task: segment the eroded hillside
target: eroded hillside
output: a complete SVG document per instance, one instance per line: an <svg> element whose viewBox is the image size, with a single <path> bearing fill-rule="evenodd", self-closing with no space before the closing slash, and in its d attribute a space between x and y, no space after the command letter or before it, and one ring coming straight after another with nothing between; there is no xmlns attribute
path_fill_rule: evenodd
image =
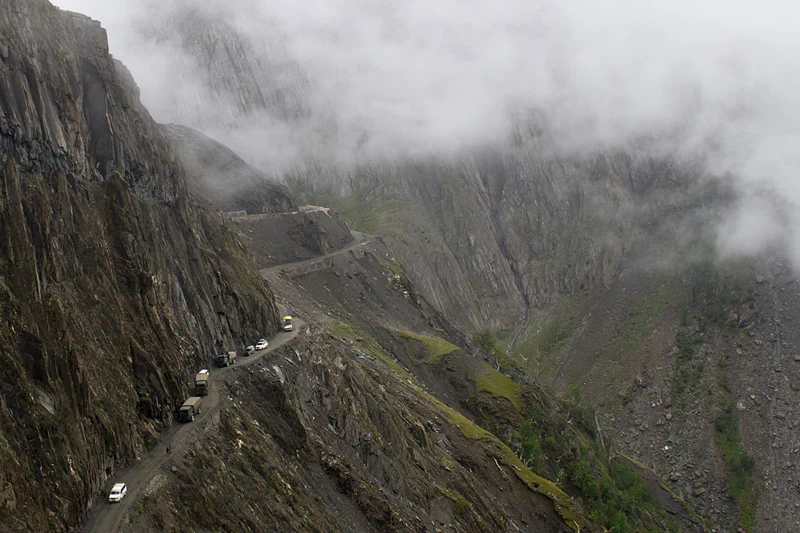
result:
<svg viewBox="0 0 800 533"><path fill-rule="evenodd" d="M622 531L703 531L703 527L685 506L655 485L649 485L623 461L610 460L588 410L558 401L534 385L516 383L452 342L463 342L447 333L453 328L423 300L377 239L358 248L332 256L311 269L288 265L282 270L264 270L284 306L306 322L295 340L247 366L215 378L226 399L218 412L199 421L202 428L186 448L165 461L125 519L124 531L200 531L228 526L246 530L333 531L602 531L603 526Z"/></svg>

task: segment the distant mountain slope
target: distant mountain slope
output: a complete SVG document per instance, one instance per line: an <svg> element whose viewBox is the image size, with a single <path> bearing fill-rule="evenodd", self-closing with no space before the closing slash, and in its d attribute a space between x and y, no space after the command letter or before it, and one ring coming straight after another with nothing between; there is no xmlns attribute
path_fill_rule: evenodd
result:
<svg viewBox="0 0 800 533"><path fill-rule="evenodd" d="M277 213L297 210L297 205L286 187L270 179L262 172L251 166L226 146L189 127L173 124L163 126L163 130L176 147L180 159L186 169L191 194L216 208L226 211L246 211L250 214Z"/></svg>

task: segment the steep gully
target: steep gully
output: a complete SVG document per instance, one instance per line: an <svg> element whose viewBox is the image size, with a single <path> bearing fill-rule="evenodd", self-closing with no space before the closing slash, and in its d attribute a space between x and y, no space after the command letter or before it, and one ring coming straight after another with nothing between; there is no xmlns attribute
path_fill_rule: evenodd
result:
<svg viewBox="0 0 800 533"><path fill-rule="evenodd" d="M133 502L160 468L167 462L170 456L166 451L167 447L177 456L187 449L202 433L202 428L218 410L220 405L219 376L228 375L237 368L251 365L279 347L289 342L297 336L304 322L296 317L293 332L279 333L266 349L251 356L234 366L213 371L209 393L203 400L203 411L194 423L180 425L166 436L163 441L136 464L114 475L108 482L103 495L106 494L112 483L123 482L128 486L128 495L118 504L110 504L103 499L100 503L100 509L86 522L81 531L85 533L110 533L116 531L121 521ZM280 265L261 270L262 276L266 278L270 275L292 268L311 266L369 243L364 234L353 231L353 242L347 247L313 259Z"/></svg>

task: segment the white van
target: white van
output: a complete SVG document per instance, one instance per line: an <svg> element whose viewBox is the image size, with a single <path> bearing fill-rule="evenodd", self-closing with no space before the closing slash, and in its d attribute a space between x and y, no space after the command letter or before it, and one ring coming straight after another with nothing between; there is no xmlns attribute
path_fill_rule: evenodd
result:
<svg viewBox="0 0 800 533"><path fill-rule="evenodd" d="M113 486L109 494L108 501L112 503L119 503L123 499L127 492L127 487L125 483L117 483L113 485Z"/></svg>

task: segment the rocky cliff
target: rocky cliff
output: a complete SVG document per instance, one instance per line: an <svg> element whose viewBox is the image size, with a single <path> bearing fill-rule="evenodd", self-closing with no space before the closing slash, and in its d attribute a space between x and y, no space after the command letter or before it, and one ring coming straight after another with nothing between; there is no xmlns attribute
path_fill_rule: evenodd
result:
<svg viewBox="0 0 800 533"><path fill-rule="evenodd" d="M100 24L83 16L62 12L43 1L5 0L0 3L0 295L0 354L0 523L14 531L64 531L77 522L108 473L137 458L170 422L175 409L186 396L188 379L216 350L240 348L243 340L276 329L277 311L271 292L252 264L252 259L221 220L193 204L188 195L185 174L174 149L138 101L138 92L126 72L108 53L106 35Z"/></svg>

